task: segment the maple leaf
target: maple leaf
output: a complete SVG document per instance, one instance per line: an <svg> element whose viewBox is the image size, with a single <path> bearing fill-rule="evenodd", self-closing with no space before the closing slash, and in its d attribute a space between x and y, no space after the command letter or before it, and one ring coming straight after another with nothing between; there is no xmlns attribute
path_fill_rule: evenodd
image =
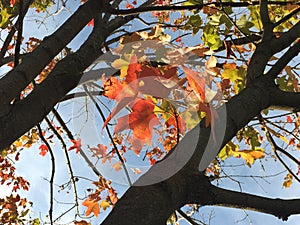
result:
<svg viewBox="0 0 300 225"><path fill-rule="evenodd" d="M133 132L133 144L132 148L136 151L140 150L144 143L150 145L152 137L152 131L154 126L159 124L158 117L153 113L154 108L154 104L150 97L146 99L148 100L142 99L138 100L133 104L132 108L132 112L128 115L119 118L116 126L114 132L117 133L122 131L126 129L131 129Z"/></svg>
<svg viewBox="0 0 300 225"><path fill-rule="evenodd" d="M15 5L18 0L10 0L10 5L13 6Z"/></svg>
<svg viewBox="0 0 300 225"><path fill-rule="evenodd" d="M94 27L94 19L92 19L87 25L87 26L91 26Z"/></svg>
<svg viewBox="0 0 300 225"><path fill-rule="evenodd" d="M205 78L199 75L199 72L197 72L185 67L182 67L187 78L188 82L190 86L196 93L198 95L201 102L204 102L205 96L205 90L204 92L205 86Z"/></svg>
<svg viewBox="0 0 300 225"><path fill-rule="evenodd" d="M131 168L131 170L132 170L134 174L140 174L142 171L138 168Z"/></svg>
<svg viewBox="0 0 300 225"><path fill-rule="evenodd" d="M288 123L292 123L293 121L291 117L292 116L288 116L287 115L286 120Z"/></svg>
<svg viewBox="0 0 300 225"><path fill-rule="evenodd" d="M117 172L121 170L122 168L122 163L119 161L113 165L112 164L112 169L113 167L116 171Z"/></svg>
<svg viewBox="0 0 300 225"><path fill-rule="evenodd" d="M91 156L102 156L102 157L106 155L106 152L108 147L102 144L98 144L97 147L94 147L90 149L95 153Z"/></svg>
<svg viewBox="0 0 300 225"><path fill-rule="evenodd" d="M110 207L109 201L108 203L106 200L102 200L100 203L100 207L104 209L105 210L109 207Z"/></svg>
<svg viewBox="0 0 300 225"><path fill-rule="evenodd" d="M80 153L81 145L81 139L80 138L77 140L71 140L71 141L73 144L73 146L72 146L68 149L69 151L75 149L76 151L76 155L79 151Z"/></svg>
<svg viewBox="0 0 300 225"><path fill-rule="evenodd" d="M182 119L180 115L177 115L176 118L173 114L166 122L167 127L172 127L172 126L178 129L178 131L183 135L186 130L186 125L184 121L182 121Z"/></svg>
<svg viewBox="0 0 300 225"><path fill-rule="evenodd" d="M104 123L103 128L107 125L110 120L127 105L134 102L138 96L141 93L162 98L166 98L170 93L172 89L162 82L163 81L167 82L169 80L177 76L177 68L173 67L167 69L163 75L159 68L154 68L138 63L137 56L133 55L130 60L129 64L126 60L119 59L114 62L114 68L121 68L121 73L123 73L123 67L127 68L127 73L124 75L126 80L120 81L116 78L110 78L106 81L103 81L104 85L104 95L108 97L117 101L117 105L116 106L109 115Z"/></svg>
<svg viewBox="0 0 300 225"><path fill-rule="evenodd" d="M80 221L74 221L74 224L77 225L92 225L86 221L82 220Z"/></svg>
<svg viewBox="0 0 300 225"><path fill-rule="evenodd" d="M88 198L82 202L82 205L87 207L86 214L86 216L88 216L92 213L94 213L95 217L99 217L98 216L100 212L100 207L98 202L90 199Z"/></svg>
<svg viewBox="0 0 300 225"><path fill-rule="evenodd" d="M38 153L42 156L45 156L46 154L49 150L46 144L41 144L39 147L40 153Z"/></svg>
<svg viewBox="0 0 300 225"><path fill-rule="evenodd" d="M289 173L285 176L284 180L283 185L285 188L289 188L291 185L293 181L293 175Z"/></svg>

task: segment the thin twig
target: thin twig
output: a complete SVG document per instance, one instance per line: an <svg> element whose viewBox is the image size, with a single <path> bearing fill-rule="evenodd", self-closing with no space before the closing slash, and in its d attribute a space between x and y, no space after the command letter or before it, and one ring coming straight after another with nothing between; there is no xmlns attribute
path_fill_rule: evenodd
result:
<svg viewBox="0 0 300 225"><path fill-rule="evenodd" d="M275 155L288 172L300 183L300 179L298 177L286 164L279 155L277 151L278 151L284 154L285 155L299 166L300 166L300 162L296 159L289 153L278 146L271 134L271 133L268 129L268 128L265 123L262 116L260 114L260 119L261 125L262 125L265 132L266 136L272 147L272 149Z"/></svg>
<svg viewBox="0 0 300 225"><path fill-rule="evenodd" d="M130 186L132 186L132 183L124 160L119 152L114 140L110 131L108 125L106 125L105 128L109 137L109 138L118 157L118 158L122 164L123 167L128 181ZM104 123L106 119L104 114L96 101L93 96L88 90L87 86L83 84L84 90L90 98L95 106L101 117L103 121Z"/></svg>
<svg viewBox="0 0 300 225"><path fill-rule="evenodd" d="M281 19L278 21L274 23L274 27L276 27L288 20L299 12L300 12L300 7L298 7L298 8L292 11L292 12L285 16Z"/></svg>
<svg viewBox="0 0 300 225"><path fill-rule="evenodd" d="M50 224L52 225L53 223L53 204L54 194L54 190L53 183L54 185L55 167L55 158L54 154L50 145L43 135L43 133L40 124L37 125L37 126L39 133L39 135L42 141L47 147L50 154L51 162L52 163L51 167L51 174L49 183L50 185L50 205L49 212Z"/></svg>
<svg viewBox="0 0 300 225"><path fill-rule="evenodd" d="M62 128L66 133L68 137L70 140L74 140L75 139L73 135L62 118L57 111L58 110L53 109L52 112L59 123L62 127ZM102 175L99 171L89 159L82 149L81 147L80 149L80 153L83 158L85 161L93 171L98 177L102 176Z"/></svg>
<svg viewBox="0 0 300 225"><path fill-rule="evenodd" d="M194 225L200 225L197 223L184 212L180 209L179 209L177 210L176 210L179 215L186 220L189 224ZM198 221L203 225L207 225L201 221Z"/></svg>
<svg viewBox="0 0 300 225"><path fill-rule="evenodd" d="M61 143L62 147L64 151L65 156L67 165L69 172L71 182L73 189L74 199L76 210L75 218L78 214L79 216L79 210L78 205L79 207L78 200L77 189L76 185L73 171L70 160L67 148L65 142L62 137L54 127L49 119L46 117L45 119L48 125L55 135L59 140Z"/></svg>

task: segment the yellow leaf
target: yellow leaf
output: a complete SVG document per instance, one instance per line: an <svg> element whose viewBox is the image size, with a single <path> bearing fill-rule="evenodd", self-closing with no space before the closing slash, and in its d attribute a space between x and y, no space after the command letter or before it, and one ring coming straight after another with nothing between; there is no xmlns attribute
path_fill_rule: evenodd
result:
<svg viewBox="0 0 300 225"><path fill-rule="evenodd" d="M293 178L292 174L288 173L285 177L284 180L283 185L285 188L289 188L291 186Z"/></svg>
<svg viewBox="0 0 300 225"><path fill-rule="evenodd" d="M106 200L102 200L100 203L100 207L104 209L105 210L109 207L110 207L109 201L108 203Z"/></svg>
<svg viewBox="0 0 300 225"><path fill-rule="evenodd" d="M127 74L128 66L130 62L123 59L116 59L111 65L116 69L120 69L120 78L124 78Z"/></svg>
<svg viewBox="0 0 300 225"><path fill-rule="evenodd" d="M286 143L288 144L290 142L286 139L287 138L281 135L280 138L282 140Z"/></svg>

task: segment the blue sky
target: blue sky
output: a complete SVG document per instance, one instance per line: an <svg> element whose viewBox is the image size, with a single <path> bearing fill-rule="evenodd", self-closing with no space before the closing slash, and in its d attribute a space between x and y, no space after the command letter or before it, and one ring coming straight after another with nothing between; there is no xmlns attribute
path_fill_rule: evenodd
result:
<svg viewBox="0 0 300 225"><path fill-rule="evenodd" d="M50 167L51 164L49 154L44 157L39 156L38 144L31 148L23 150L21 154L21 161L16 164L18 174L29 180L31 184L30 191L24 193L29 200L34 202L34 208L32 215L39 218L42 213L41 221L45 221L45 216L49 208L49 185L48 180L51 172ZM84 108L87 105L84 98L60 104L59 109L65 121L70 121L70 119L76 115L75 119L68 123L69 128L77 134L77 138L82 138L83 149L88 149L87 146L93 147L100 143L108 144L108 138L106 134L99 131L102 123L98 123L98 118L94 108L89 109L87 114L80 114L85 112ZM237 210L219 207L202 207L199 216L201 220L208 222L209 215L213 212L213 216L210 225L219 224L227 225L236 224L261 224L261 223L278 225L281 224L298 225L300 216L291 216L287 222L279 220L273 216L247 211L248 216L245 220L246 213L241 210ZM290 189L286 189L282 187L283 179L286 173L268 179L269 184L261 179L245 178L234 178L242 181L242 191L274 198L298 198L300 185L294 181ZM41 24L39 26L34 22L35 18L29 15L24 26L24 33L25 39L31 36L40 37L41 39L45 36L50 35L71 13L75 11L74 5L68 1L68 10L64 9L57 14L54 19L50 18L44 21L45 25ZM259 162L256 162L251 169L246 166L225 169L227 174L256 175L274 174L285 169L279 163L271 159L262 159L264 171ZM60 185L67 182L69 179L63 153L59 143L55 142L52 146L56 156L56 171L55 184ZM122 172L115 173L110 164L97 164L97 167L102 174L116 182L115 186L120 195L128 188L122 184L127 182ZM97 178L88 167L80 155L76 155L74 151L70 151L70 155L75 175L92 179L97 180ZM63 190L58 186L55 186L56 202L69 203L73 201L73 192L67 188ZM70 45L74 50L84 41L91 30L91 27L86 27L72 42ZM88 195L87 188L94 188L90 181L80 179L78 183L79 195L80 199ZM234 190L239 190L237 183L229 179L222 179L217 183L222 187ZM71 205L57 203L55 206L55 217L64 212ZM224 164L243 164L243 159L228 159ZM72 211L60 223L72 221L74 218ZM93 224L98 224L105 216L108 211L100 215L98 219L93 220ZM5 187L0 186L0 196L8 191ZM132 168L136 167L138 163L132 160ZM143 173L148 169L146 163L142 169ZM1 69L0 74L4 73L5 69ZM43 13L39 19L43 20ZM197 43L197 37L193 37ZM151 17L148 14L144 17ZM188 224L185 221L181 224ZM57 10L54 5L53 10Z"/></svg>

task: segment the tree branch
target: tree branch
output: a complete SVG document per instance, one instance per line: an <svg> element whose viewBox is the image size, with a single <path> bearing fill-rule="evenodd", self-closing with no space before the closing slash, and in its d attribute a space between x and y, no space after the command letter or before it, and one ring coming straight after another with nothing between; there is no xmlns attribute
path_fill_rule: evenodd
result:
<svg viewBox="0 0 300 225"><path fill-rule="evenodd" d="M188 5L184 6L176 5L156 6L152 7L140 7L132 9L120 9L122 10L114 9L109 9L109 13L119 15L130 15L139 14L143 12L162 11L171 11L192 10L200 10L205 6L209 7L210 6L218 7L222 6L226 7L228 6L233 8L246 7L250 6L257 5L261 2L258 1L253 1L249 2L215 2L202 4ZM277 1L268 1L268 5L284 5L282 6L289 4L299 5L299 3L296 3L292 1L285 2Z"/></svg>
<svg viewBox="0 0 300 225"><path fill-rule="evenodd" d="M289 92L283 91L279 89L277 89L273 91L272 96L270 103L271 106L279 107L283 109L291 109L292 107L292 111L299 111L300 107L300 93L298 92Z"/></svg>
<svg viewBox="0 0 300 225"><path fill-rule="evenodd" d="M79 8L59 29L50 36L45 38L41 44L28 56L24 58L21 64L11 71L7 73L7 75L0 80L0 104L2 111L5 106L6 110L0 112L0 116L1 115L8 113L7 108L10 103L14 97L18 95L42 70L71 40L75 37L92 18L92 17L102 9L103 9L104 5L103 1L94 0L90 0Z"/></svg>
<svg viewBox="0 0 300 225"><path fill-rule="evenodd" d="M300 22L298 22L288 31L282 34L279 38L275 39L275 38L272 39L271 44L272 54L275 54L283 50L291 45L296 39L300 37Z"/></svg>
<svg viewBox="0 0 300 225"><path fill-rule="evenodd" d="M290 215L299 214L300 210L298 206L300 205L300 199L293 199L289 200L279 199L273 199L265 197L262 197L250 194L227 190L220 188L211 185L211 191L215 197L206 205L215 205L235 208L244 209L265 213L273 215L283 220L287 220Z"/></svg>
<svg viewBox="0 0 300 225"><path fill-rule="evenodd" d="M300 41L298 41L298 42L285 52L276 63L272 67L267 73L266 76L269 76L273 81L285 67L291 60L299 54L300 50Z"/></svg>

